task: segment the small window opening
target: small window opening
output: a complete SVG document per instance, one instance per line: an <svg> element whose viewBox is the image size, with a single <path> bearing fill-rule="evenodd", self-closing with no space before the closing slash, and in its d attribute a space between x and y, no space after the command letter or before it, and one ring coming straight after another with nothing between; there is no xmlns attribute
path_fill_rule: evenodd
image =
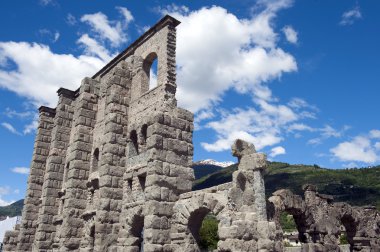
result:
<svg viewBox="0 0 380 252"><path fill-rule="evenodd" d="M142 141L143 144L146 144L147 136L147 126L148 125L144 124L141 129Z"/></svg>
<svg viewBox="0 0 380 252"><path fill-rule="evenodd" d="M95 238L95 225L92 225L91 228L90 232L91 244L90 244L92 248L94 248Z"/></svg>
<svg viewBox="0 0 380 252"><path fill-rule="evenodd" d="M154 88L157 86L158 82L157 83L158 75L158 65L157 54L153 52L154 53L150 53L146 58L143 65L144 71L148 81L149 86L149 90Z"/></svg>
<svg viewBox="0 0 380 252"><path fill-rule="evenodd" d="M139 154L138 147L138 139L136 131L137 130L133 130L130 134L131 145L130 152L130 156L134 156Z"/></svg>
<svg viewBox="0 0 380 252"><path fill-rule="evenodd" d="M62 198L60 203L59 210L59 212L58 210L59 214L62 214L63 212L64 204L65 200L66 199Z"/></svg>
<svg viewBox="0 0 380 252"><path fill-rule="evenodd" d="M132 179L128 179L128 186L131 191L132 189L132 183L133 183Z"/></svg>
<svg viewBox="0 0 380 252"><path fill-rule="evenodd" d="M99 149L97 148L96 148L93 154L92 167L92 172L94 172L98 171L99 154Z"/></svg>
<svg viewBox="0 0 380 252"><path fill-rule="evenodd" d="M68 179L68 172L70 164L70 163L69 161L66 165L65 170L64 168L63 180L64 184Z"/></svg>
<svg viewBox="0 0 380 252"><path fill-rule="evenodd" d="M133 218L133 222L131 228L131 234L136 238L138 238L137 245L136 243L138 250L136 250L141 252L144 251L143 245L144 241L144 217L140 216L136 216Z"/></svg>
<svg viewBox="0 0 380 252"><path fill-rule="evenodd" d="M145 174L144 176L138 176L139 181L141 189L143 190L141 191L145 191L146 178Z"/></svg>

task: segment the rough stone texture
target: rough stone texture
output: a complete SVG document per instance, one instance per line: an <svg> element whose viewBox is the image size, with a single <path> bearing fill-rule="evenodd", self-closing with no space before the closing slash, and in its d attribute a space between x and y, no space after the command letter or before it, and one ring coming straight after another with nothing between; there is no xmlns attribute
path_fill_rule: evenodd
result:
<svg viewBox="0 0 380 252"><path fill-rule="evenodd" d="M345 230L352 251L380 251L380 213L373 207L353 207L346 203L334 203L332 196L317 193L316 186L310 185L304 185L304 201L301 196L295 195L289 190L285 189L279 190L273 193L273 196L269 198L270 203L270 215L277 224L277 229L280 230L279 220L279 216L282 211L285 211L294 217L299 233L299 239L302 244L302 251L340 251L343 249L339 247L339 237L342 232L341 227Z"/></svg>
<svg viewBox="0 0 380 252"><path fill-rule="evenodd" d="M19 234L20 226L18 223L15 227L15 229L11 231L7 231L4 236L3 242L4 246L3 247L3 251L16 251L17 249L17 245L19 242L19 237L18 239Z"/></svg>
<svg viewBox="0 0 380 252"><path fill-rule="evenodd" d="M238 170L234 172L232 182L203 190L191 192L194 173L191 167L193 154L192 134L193 130L193 113L177 107L176 97L176 67L175 56L177 19L166 16L91 78L84 78L78 90L72 91L62 88L58 90L59 101L55 109L40 107L40 121L36 138L21 225L14 230L6 233L4 251L75 251L150 252L199 251L199 230L203 219L209 213L213 213L219 221L218 232L220 239L217 250L234 252L245 251L282 251L282 231L278 224L279 212L285 210L294 215L300 231L301 241L305 242L302 251L338 251L337 236L339 229L338 219L345 226L354 250L370 251L369 248L379 248L379 213L370 208L353 208L346 204L332 204L330 197L318 194L310 185L305 192L305 201L286 190L276 192L267 208L263 176L266 166L266 155L256 152L253 145L237 139L232 147L232 152L239 160ZM158 86L149 90L149 79L150 69L154 59L158 60Z"/></svg>
<svg viewBox="0 0 380 252"><path fill-rule="evenodd" d="M274 222L267 221L265 194L265 190L263 180L263 173L267 164L265 155L261 153L256 153L254 146L241 140L236 140L232 148L233 155L237 157L239 161L238 170L234 172L232 182L203 190L186 193L181 195L180 200L175 203L171 229L172 247L173 251L200 251L197 243L199 239L199 231L203 218L209 213L213 213L219 221L218 229L218 233L220 240L218 243L218 251L281 251L282 247L281 242L275 242L276 226Z"/></svg>
<svg viewBox="0 0 380 252"><path fill-rule="evenodd" d="M37 224L37 218L42 199L42 187L44 179L45 169L51 141L51 134L53 126L53 121L55 114L55 110L47 107L41 107L39 110L39 123L34 146L34 149L28 182L27 191L24 202L24 206L22 214L22 223L21 223L17 247L17 251L30 251L34 241Z"/></svg>

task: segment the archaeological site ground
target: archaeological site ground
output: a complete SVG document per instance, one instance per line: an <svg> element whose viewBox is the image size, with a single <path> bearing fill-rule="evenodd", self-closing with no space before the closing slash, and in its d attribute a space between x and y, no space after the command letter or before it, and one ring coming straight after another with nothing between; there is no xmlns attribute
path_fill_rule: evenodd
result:
<svg viewBox="0 0 380 252"><path fill-rule="evenodd" d="M192 133L193 129L193 113L177 107L176 95L176 27L181 23L170 16L166 16L90 78L84 78L78 90L73 91L62 88L58 90L59 101L56 108L40 107L38 132L36 136L27 193L22 214L22 223L13 230L7 232L4 241L4 251L63 251L174 252L178 251L189 252L201 251L199 244L199 232L203 219L212 212L218 222L218 238L217 251L233 252L244 251L285 251L282 229L279 222L281 212L287 212L293 216L298 229L301 246L296 251L341 251L340 236L345 231L349 243L348 251L380 251L380 214L374 207L353 207L346 203L336 203L331 196L318 193L314 185L304 185L304 197L294 194L289 190L278 190L271 196L265 194L264 175L267 164L266 155L257 152L252 144L237 139L232 147L232 154L238 158L238 168L233 174L232 182L201 190L191 191L194 178ZM157 59L157 87L149 88L151 65Z"/></svg>

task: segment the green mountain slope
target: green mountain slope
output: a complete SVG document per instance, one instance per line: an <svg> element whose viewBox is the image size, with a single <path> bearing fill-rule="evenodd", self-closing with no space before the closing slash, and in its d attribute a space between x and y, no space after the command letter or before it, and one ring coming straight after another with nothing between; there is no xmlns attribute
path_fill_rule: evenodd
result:
<svg viewBox="0 0 380 252"><path fill-rule="evenodd" d="M353 205L374 205L380 210L380 166L368 168L352 169L343 169L337 170L320 168L316 165L290 165L286 163L270 162L265 176L266 192L267 198L275 191L279 189L290 189L295 193L303 196L302 185L310 183L317 185L319 193L333 195L336 201L342 201L347 202ZM197 190L232 181L232 172L238 168L236 164L207 175L195 181L193 186L193 190Z"/></svg>
<svg viewBox="0 0 380 252"><path fill-rule="evenodd" d="M24 202L24 200L22 199L20 200L15 202L7 206L0 207L0 218L3 217L10 216L8 217L20 216L21 214Z"/></svg>

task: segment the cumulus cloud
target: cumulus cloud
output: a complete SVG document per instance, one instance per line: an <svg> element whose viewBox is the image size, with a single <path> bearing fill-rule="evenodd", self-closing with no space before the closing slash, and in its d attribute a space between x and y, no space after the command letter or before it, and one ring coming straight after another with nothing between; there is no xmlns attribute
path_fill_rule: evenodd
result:
<svg viewBox="0 0 380 252"><path fill-rule="evenodd" d="M350 25L351 25L356 21L362 18L362 15L359 6L356 6L352 9L347 11L342 14L341 20L339 24L343 26Z"/></svg>
<svg viewBox="0 0 380 252"><path fill-rule="evenodd" d="M290 108L283 105L274 105L262 101L259 109L253 108L243 109L238 108L231 111L224 112L219 120L210 122L206 124L206 127L213 129L216 133L217 138L215 142L211 143L202 142L201 145L208 151L221 151L228 150L235 139L239 138L254 144L257 150L277 144L283 140L282 134L288 127L288 126L301 118L290 109Z"/></svg>
<svg viewBox="0 0 380 252"><path fill-rule="evenodd" d="M284 73L296 71L298 67L293 56L276 46L277 36L272 27L272 23L277 11L290 5L290 1L280 1L282 5L274 5L271 0L271 4L266 4L264 9L256 14L250 19L240 19L222 7L215 6L194 11L184 11L170 12L171 7L168 12L181 21L177 34L177 47L178 81L179 85L177 94L179 98L180 105L194 112L213 106L222 100L221 95L230 88L242 93L249 93L267 101L272 98L270 89L264 83L280 77ZM265 4L261 0L260 4Z"/></svg>
<svg viewBox="0 0 380 252"><path fill-rule="evenodd" d="M56 91L61 87L74 90L78 88L82 79L86 76L91 76L102 67L106 62L97 57L85 55L75 56L71 54L57 54L51 51L47 45L24 42L0 42L0 58L6 60L0 66L0 87L7 89L27 98L38 106L41 105L55 106L57 101ZM17 66L13 69L8 69L6 64L8 61Z"/></svg>
<svg viewBox="0 0 380 252"><path fill-rule="evenodd" d="M85 52L87 55L96 56L106 62L111 60L112 58L110 55L110 53L106 48L101 45L94 39L90 38L88 34L84 34L78 39L77 43L83 45L85 50Z"/></svg>
<svg viewBox="0 0 380 252"><path fill-rule="evenodd" d="M117 7L117 10L123 15L124 19L123 21L117 20L119 21L110 21L106 15L101 12L99 12L92 14L87 14L82 16L80 20L85 23L91 26L93 31L100 39L104 40L108 40L112 46L116 47L128 40L127 33L123 31L133 19L132 15L128 9L124 7Z"/></svg>
<svg viewBox="0 0 380 252"><path fill-rule="evenodd" d="M272 148L270 153L269 156L273 158L274 157L280 155L286 154L286 152L285 148L282 147L282 146L279 146Z"/></svg>
<svg viewBox="0 0 380 252"><path fill-rule="evenodd" d="M346 141L339 144L335 147L329 150L336 158L342 161L355 161L367 163L373 163L379 160L379 157L376 152L369 139L363 136L357 136L351 141Z"/></svg>
<svg viewBox="0 0 380 252"><path fill-rule="evenodd" d="M298 42L298 34L294 29L292 26L285 26L282 30L288 42L293 44L297 44Z"/></svg>
<svg viewBox="0 0 380 252"><path fill-rule="evenodd" d="M215 6L192 11L183 6L169 6L165 9L160 9L161 13L169 14L182 21L177 31L177 47L178 81L179 85L177 94L179 105L196 113L195 121L197 128L201 128L201 121L208 119L215 119L202 126L214 130L217 137L213 143L203 142L200 144L208 151L221 151L228 150L234 139L239 138L254 143L257 149L277 144L283 140L282 134L291 123L295 123L302 118L314 116L314 112L307 106L307 102L301 99L292 101L299 107L293 109L288 105L278 103L267 83L280 78L283 74L297 71L297 64L295 58L277 45L278 35L274 28L274 21L279 11L292 5L293 1L285 0L270 1L262 0L255 3L253 15L247 19L241 19L221 7ZM223 101L223 95L226 91L233 89L238 93L250 95L254 104L248 108L238 108L215 114L212 109Z"/></svg>
<svg viewBox="0 0 380 252"><path fill-rule="evenodd" d="M30 168L24 167L15 167L11 169L12 172L25 175L28 175L30 170L28 169Z"/></svg>

